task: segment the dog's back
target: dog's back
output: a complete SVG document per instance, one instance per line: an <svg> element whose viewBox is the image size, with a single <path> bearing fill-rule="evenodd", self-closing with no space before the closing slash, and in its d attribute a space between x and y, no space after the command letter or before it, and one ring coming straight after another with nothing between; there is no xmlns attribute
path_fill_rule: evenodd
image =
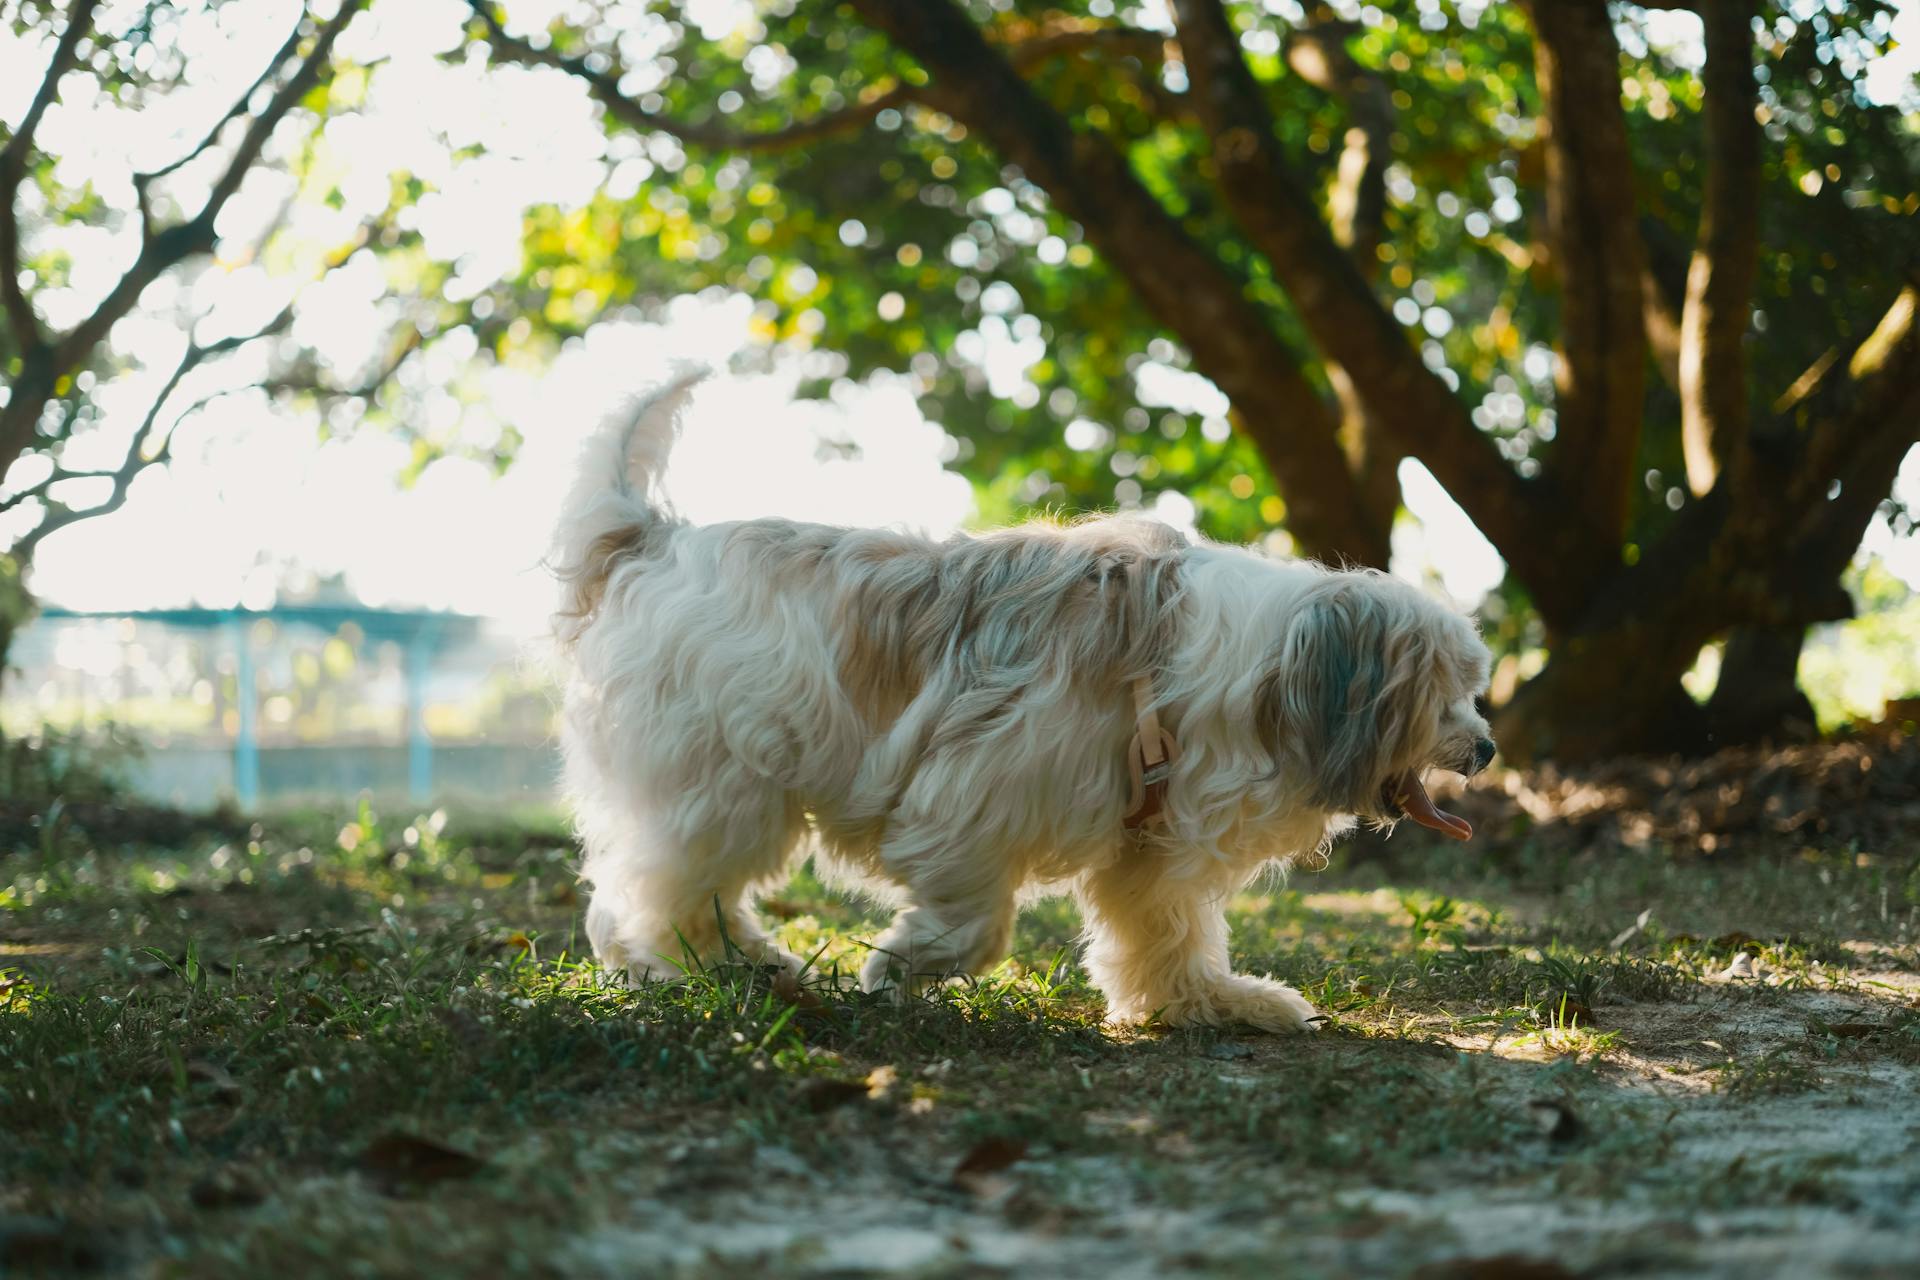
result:
<svg viewBox="0 0 1920 1280"><path fill-rule="evenodd" d="M585 874L598 885L649 886L616 910L597 892L588 925L603 953L636 958L715 914L683 903L720 897L729 935L762 936L738 904L751 883L781 874L813 825L831 851L878 874L886 837L902 808L951 810L951 823L1025 826L1009 856L1038 857L1048 847L1077 844L1108 824L1131 726L1125 684L1155 662L1176 581L1169 567L1185 540L1166 526L1134 517L1029 526L937 542L911 534L765 519L695 527L677 518L658 497L658 477L691 382L682 380L591 440L555 546L554 563L566 589L554 631L571 664L565 720L567 779L588 853ZM1085 833L1021 816L1058 809L1041 795L1082 795Z"/></svg>

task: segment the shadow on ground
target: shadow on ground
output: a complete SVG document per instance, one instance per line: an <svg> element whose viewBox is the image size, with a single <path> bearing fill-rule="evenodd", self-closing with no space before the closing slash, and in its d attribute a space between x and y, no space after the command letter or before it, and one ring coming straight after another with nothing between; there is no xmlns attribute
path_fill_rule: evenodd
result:
<svg viewBox="0 0 1920 1280"><path fill-rule="evenodd" d="M739 966L627 991L581 960L571 849L554 821L385 820L365 809L354 815L285 814L243 829L181 825L143 830L44 809L0 863L0 1262L9 1271L253 1276L270 1267L362 1274L711 1275L1273 1275L1908 1275L1920 1264L1920 1131L1911 1113L1920 1085L1920 853L1908 836L1832 838L1806 825L1759 840L1561 839L1540 819L1482 821L1484 839L1461 849L1406 831L1339 850L1331 868L1246 893L1234 905L1237 962L1298 984L1332 1020L1314 1037L1110 1032L1074 958L1072 909L1046 902L1025 915L1012 962L904 1008L847 989L876 917L835 899L803 871L769 906L788 944L818 959L803 987Z"/></svg>

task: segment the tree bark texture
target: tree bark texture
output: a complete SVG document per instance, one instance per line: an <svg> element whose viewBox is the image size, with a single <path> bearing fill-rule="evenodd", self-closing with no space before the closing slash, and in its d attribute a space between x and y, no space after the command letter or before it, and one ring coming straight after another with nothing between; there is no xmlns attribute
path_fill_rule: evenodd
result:
<svg viewBox="0 0 1920 1280"><path fill-rule="evenodd" d="M1520 762L1549 756L1579 758L1647 751L1695 751L1712 746L1708 713L1682 708L1671 696L1706 642L1732 628L1799 636L1808 624L1850 617L1853 605L1838 581L1906 452L1920 439L1920 284L1909 284L1895 299L1874 331L1801 402L1792 421L1755 440L1748 481L1732 485L1725 474L1705 498L1686 508L1672 530L1632 568L1600 585L1587 617L1552 649L1547 666L1495 718L1505 755ZM1764 676L1780 666L1779 647L1754 653L1744 640L1735 653L1743 669ZM1714 717L1732 724L1736 686L1729 685ZM1759 687L1760 701L1780 701L1776 682Z"/></svg>
<svg viewBox="0 0 1920 1280"><path fill-rule="evenodd" d="M1797 685L1797 670L1805 636L1805 628L1791 625L1783 627L1740 627L1729 634L1716 687L1705 709L1710 745L1716 748L1762 742L1806 741L1817 733L1817 720L1810 701Z"/></svg>
<svg viewBox="0 0 1920 1280"><path fill-rule="evenodd" d="M1362 277L1371 285L1378 276L1386 210L1386 173L1392 161L1392 139L1398 113L1385 80L1356 61L1345 45L1358 28L1334 16L1323 3L1309 11L1308 24L1292 32L1282 49L1288 66L1305 81L1341 104L1352 122L1345 135L1328 201L1328 221L1335 241L1346 250ZM1400 504L1399 465L1404 453L1392 443L1388 429L1375 417L1344 368L1330 359L1323 365L1340 407L1340 440L1363 505L1376 528L1389 531Z"/></svg>

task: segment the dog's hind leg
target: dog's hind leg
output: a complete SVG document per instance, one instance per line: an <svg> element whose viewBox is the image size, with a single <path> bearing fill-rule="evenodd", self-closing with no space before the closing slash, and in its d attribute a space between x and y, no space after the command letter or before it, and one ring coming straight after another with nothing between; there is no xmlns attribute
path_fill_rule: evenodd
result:
<svg viewBox="0 0 1920 1280"><path fill-rule="evenodd" d="M1167 878L1161 867L1136 854L1081 879L1077 891L1085 924L1085 963L1091 977L1108 999L1108 1022L1126 1024L1157 1020L1169 1025L1248 1025L1272 1032L1314 1029L1316 1011L1295 989L1269 977L1233 973L1229 961L1225 901L1234 886Z"/></svg>
<svg viewBox="0 0 1920 1280"><path fill-rule="evenodd" d="M778 964L798 973L802 963L769 935L753 907L753 892L785 874L805 827L799 804L770 783L741 776L739 787L718 787L646 810L642 822L624 822L611 832L589 832L584 877L593 885L586 926L597 958L608 967L624 969L633 979L671 977L687 970L737 959L759 964Z"/></svg>

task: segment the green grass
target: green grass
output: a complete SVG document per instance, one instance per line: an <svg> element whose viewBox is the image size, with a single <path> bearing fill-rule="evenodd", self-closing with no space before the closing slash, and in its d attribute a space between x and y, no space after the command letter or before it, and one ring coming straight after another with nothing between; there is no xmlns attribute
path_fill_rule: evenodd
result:
<svg viewBox="0 0 1920 1280"><path fill-rule="evenodd" d="M1544 1180L1588 1194L1678 1196L1700 1177L1669 1144L1670 1113L1625 1085L1647 1055L1683 1058L1675 1035L1637 1030L1659 1016L1781 1011L1791 1036L1689 1032L1700 1105L1745 1106L1824 1090L1837 1071L1920 1058L1908 997L1861 980L1871 963L1911 963L1916 877L1850 850L1744 863L1623 850L1546 857L1519 846L1456 850L1406 840L1336 858L1333 870L1245 894L1233 906L1237 963L1293 981L1333 1020L1318 1036L1274 1039L1223 1031L1113 1033L1074 958L1072 907L1048 902L1024 914L1013 959L994 972L907 1003L859 994L847 979L880 917L832 895L804 870L768 906L786 942L816 961L804 989L736 964L629 990L583 955L572 851L556 818L391 817L359 812L285 814L230 833L99 840L55 808L0 863L0 1265L144 1267L159 1275L239 1275L302 1264L340 1275L484 1270L565 1275L555 1250L774 1146L817 1168L825 1185L862 1161L906 1149L915 1168L948 1168L991 1141L1065 1170L1019 1203L1039 1218L1095 1214L1113 1179L1168 1204L1217 1205L1251 1173L1302 1204L1343 1187L1431 1189L1453 1179ZM1803 1172L1713 1188L1717 1202L1755 1200L1833 1180L1817 1160ZM1794 1000L1837 990L1884 1006L1868 1020L1795 1013ZM1545 1137L1530 1107L1546 1097L1580 1117L1578 1137ZM1769 978L1740 986L1718 979L1739 949L1755 955ZM951 1196L939 1175L903 1194Z"/></svg>

